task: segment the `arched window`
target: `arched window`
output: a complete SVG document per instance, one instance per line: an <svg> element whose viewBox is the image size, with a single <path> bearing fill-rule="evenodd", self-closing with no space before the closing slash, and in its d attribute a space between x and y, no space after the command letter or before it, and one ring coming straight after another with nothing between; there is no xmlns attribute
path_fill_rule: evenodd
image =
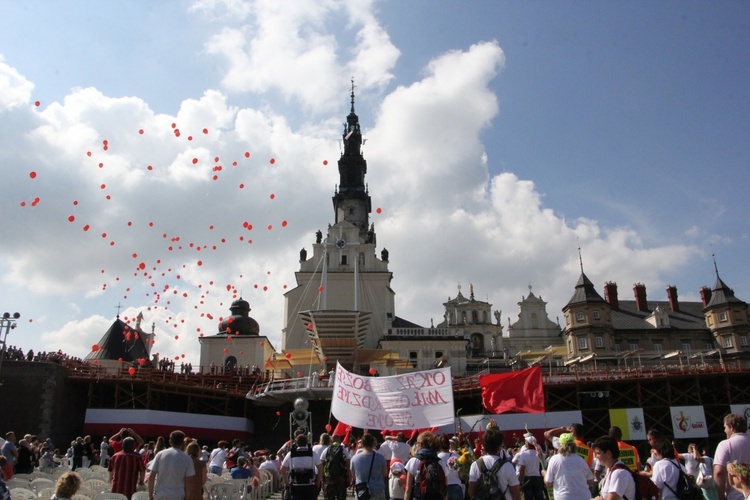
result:
<svg viewBox="0 0 750 500"><path fill-rule="evenodd" d="M531 328L536 329L538 328L538 320L537 315L536 313L532 313L531 316Z"/></svg>
<svg viewBox="0 0 750 500"><path fill-rule="evenodd" d="M229 368L233 368L237 366L237 361L236 357L232 356L228 356L230 357L227 357L224 363L225 367Z"/></svg>

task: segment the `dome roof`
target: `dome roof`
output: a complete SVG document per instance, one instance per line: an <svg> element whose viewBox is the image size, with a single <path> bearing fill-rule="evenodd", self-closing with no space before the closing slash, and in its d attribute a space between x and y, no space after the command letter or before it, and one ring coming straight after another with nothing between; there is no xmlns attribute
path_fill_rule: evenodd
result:
<svg viewBox="0 0 750 500"><path fill-rule="evenodd" d="M258 322L248 315L251 309L249 304L246 300L239 298L233 302L229 309L233 315L222 320L219 326L219 334L238 335L259 335L260 328Z"/></svg>

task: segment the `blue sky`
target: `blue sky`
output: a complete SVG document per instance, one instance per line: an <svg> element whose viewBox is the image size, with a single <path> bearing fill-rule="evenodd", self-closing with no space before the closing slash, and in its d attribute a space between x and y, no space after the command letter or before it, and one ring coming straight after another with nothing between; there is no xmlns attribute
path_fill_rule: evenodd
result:
<svg viewBox="0 0 750 500"><path fill-rule="evenodd" d="M741 2L287 2L198 1L194 2L0 2L0 162L3 241L0 245L0 308L24 315L8 342L29 349L62 349L83 357L112 321L119 302L128 318L143 310L146 323L156 322L157 346L167 354L197 361L197 332L212 334L220 317L238 289L249 300L262 331L280 348L284 285L293 286L299 248L311 245L314 232L332 222L330 199L335 183L340 125L348 111L349 76L357 79L357 110L366 133L369 189L382 214L373 214L379 245L390 249L397 315L425 326L442 315L441 303L463 283L515 321L518 301L531 285L546 301L553 321L572 293L579 270L576 246L581 245L586 272L600 291L605 281L617 281L624 299L635 281L647 284L650 299L664 300L666 284L676 285L683 300L698 300L698 287L714 282L711 252L715 252L722 277L743 300L750 300L746 176L750 153L750 13ZM211 180L214 155L222 158L218 181ZM180 238L171 251L161 234ZM134 267L142 261L153 274L145 277ZM253 233L241 234L243 220L254 224ZM172 135L171 122L184 131L180 139ZM210 251L220 232L227 242ZM185 243L208 245L200 254Z"/></svg>

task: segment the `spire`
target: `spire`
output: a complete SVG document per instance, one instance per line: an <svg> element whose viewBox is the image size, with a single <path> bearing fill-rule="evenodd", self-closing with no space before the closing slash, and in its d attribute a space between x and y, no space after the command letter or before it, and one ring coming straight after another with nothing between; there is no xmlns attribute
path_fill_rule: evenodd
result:
<svg viewBox="0 0 750 500"><path fill-rule="evenodd" d="M342 136L344 146L344 150L338 162L338 167L340 178L333 200L334 209L336 215L335 222L337 223L343 220L350 222L359 228L361 237L366 239L369 226L369 214L371 210L371 201L365 181L365 176L367 172L367 163L362 154L361 147L363 142L359 120L354 108L355 91L354 79L352 78L350 95L351 105L350 112L346 119Z"/></svg>

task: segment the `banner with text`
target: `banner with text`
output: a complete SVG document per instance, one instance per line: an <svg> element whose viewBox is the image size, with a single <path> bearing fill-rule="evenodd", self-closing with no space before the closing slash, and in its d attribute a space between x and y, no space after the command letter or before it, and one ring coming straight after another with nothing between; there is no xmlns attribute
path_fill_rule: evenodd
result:
<svg viewBox="0 0 750 500"><path fill-rule="evenodd" d="M647 436L643 411L643 408L623 408L619 409L609 409L610 421L610 425L619 427L622 432L622 438L624 441L633 440L646 440Z"/></svg>
<svg viewBox="0 0 750 500"><path fill-rule="evenodd" d="M680 407L670 407L671 417L672 421L673 433L675 439L690 438L708 438L708 432L703 406L682 406Z"/></svg>
<svg viewBox="0 0 750 500"><path fill-rule="evenodd" d="M375 377L361 376L347 371L337 363L331 408L331 412L338 420L354 427L374 429L404 430L452 425L454 421L454 407L451 372L450 367L391 376Z"/></svg>

